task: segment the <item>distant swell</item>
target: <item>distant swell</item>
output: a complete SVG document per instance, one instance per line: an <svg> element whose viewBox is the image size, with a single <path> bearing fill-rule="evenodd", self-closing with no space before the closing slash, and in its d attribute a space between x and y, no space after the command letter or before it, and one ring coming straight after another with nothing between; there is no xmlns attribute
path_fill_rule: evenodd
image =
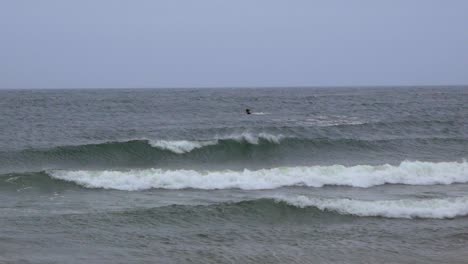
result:
<svg viewBox="0 0 468 264"><path fill-rule="evenodd" d="M438 163L424 162L413 162L405 161L398 166L386 165L377 166L361 165L346 167L341 165L300 167L289 167L255 170L231 171L233 170L211 171L179 170L146 169L122 171L110 170L98 170L94 171L82 170L71 171L65 170L48 171L49 175L54 178L71 182L90 188L100 188L133 191L156 188L165 189L182 189L189 188L210 190L215 189L230 189L235 188L247 190L272 189L288 186L297 186L320 187L327 185L334 185L358 187L368 187L387 184L428 185L441 184L464 183L468 182L468 162L442 162Z"/></svg>
<svg viewBox="0 0 468 264"><path fill-rule="evenodd" d="M360 216L377 216L391 218L434 218L436 219L451 218L468 215L468 197L429 199L413 199L391 200L368 201L348 199L328 199L312 198L304 196L277 198L277 201L285 202L292 205L302 208L309 207L314 207L323 211L336 212L340 214L346 214Z"/></svg>

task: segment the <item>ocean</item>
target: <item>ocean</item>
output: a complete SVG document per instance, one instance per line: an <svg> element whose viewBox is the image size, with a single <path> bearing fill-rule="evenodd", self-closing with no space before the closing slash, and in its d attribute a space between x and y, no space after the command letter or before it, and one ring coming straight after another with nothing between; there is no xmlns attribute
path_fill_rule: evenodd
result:
<svg viewBox="0 0 468 264"><path fill-rule="evenodd" d="M0 92L0 263L468 263L468 87L356 87L352 88L143 89L4 90Z"/></svg>

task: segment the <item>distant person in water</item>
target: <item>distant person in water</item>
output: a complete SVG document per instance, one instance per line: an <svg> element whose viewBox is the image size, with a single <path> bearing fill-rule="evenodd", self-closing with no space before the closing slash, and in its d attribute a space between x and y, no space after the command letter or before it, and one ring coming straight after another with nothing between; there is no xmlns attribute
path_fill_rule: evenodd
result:
<svg viewBox="0 0 468 264"><path fill-rule="evenodd" d="M246 109L245 111L247 115L250 115L251 113L250 109Z"/></svg>

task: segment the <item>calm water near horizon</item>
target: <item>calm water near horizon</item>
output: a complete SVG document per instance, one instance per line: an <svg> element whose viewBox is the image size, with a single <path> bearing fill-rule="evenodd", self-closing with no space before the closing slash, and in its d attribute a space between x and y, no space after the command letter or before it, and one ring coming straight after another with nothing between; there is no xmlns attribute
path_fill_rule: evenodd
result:
<svg viewBox="0 0 468 264"><path fill-rule="evenodd" d="M468 263L468 87L396 87L392 88L158 89L20 90L0 90L0 263ZM244 114L247 107L253 111L251 115Z"/></svg>

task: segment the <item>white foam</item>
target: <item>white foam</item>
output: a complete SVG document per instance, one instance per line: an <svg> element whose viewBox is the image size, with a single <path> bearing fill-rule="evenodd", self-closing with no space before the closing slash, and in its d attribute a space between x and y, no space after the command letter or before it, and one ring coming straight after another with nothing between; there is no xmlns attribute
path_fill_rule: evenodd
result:
<svg viewBox="0 0 468 264"><path fill-rule="evenodd" d="M173 141L161 140L150 140L149 142L151 146L158 148L172 151L172 152L180 154L189 152L195 149L200 148L211 145L215 145L219 142L217 140L205 141L199 141L177 140Z"/></svg>
<svg viewBox="0 0 468 264"><path fill-rule="evenodd" d="M259 144L260 139L266 140L273 143L279 144L281 139L285 137L282 135L274 135L266 133L253 134L253 133L244 132L240 134L234 134L227 136L218 136L212 140L199 141L179 140L150 140L148 141L150 145L157 148L171 151L175 153L180 154L191 152L195 149L201 148L207 146L219 144L219 140L235 140L239 142L245 141L251 144Z"/></svg>
<svg viewBox="0 0 468 264"><path fill-rule="evenodd" d="M171 170L154 169L119 171L88 171L84 170L74 171L54 171L48 172L52 177L77 183L86 187L125 190L134 191L154 188L173 189L193 188L198 189L227 189L236 188L248 190L267 189L273 189L285 186L298 186L321 187L325 185L337 185L357 187L368 187L387 184L430 185L441 184L464 183L468 182L468 162L442 162L438 163L424 162L403 162L398 166L384 165L378 166L362 165L347 167L341 165L301 167L289 167L255 170L231 171L233 170L215 171Z"/></svg>
<svg viewBox="0 0 468 264"><path fill-rule="evenodd" d="M445 198L433 199L413 199L391 200L370 201L347 199L328 199L312 198L304 196L288 198L287 197L277 198L278 201L283 201L292 205L303 208L312 206L324 211L333 211L342 214L347 214L361 216L378 216L392 218L437 218L435 219L451 218L468 215L468 197Z"/></svg>
<svg viewBox="0 0 468 264"><path fill-rule="evenodd" d="M304 121L302 123L307 126L308 125L323 127L333 126L344 125L360 125L366 123L356 117L350 117L338 115L334 116L327 116L319 115L314 117L308 118Z"/></svg>
<svg viewBox="0 0 468 264"><path fill-rule="evenodd" d="M230 139L238 141L245 141L251 144L259 144L260 139L266 140L273 143L279 144L280 142L284 137L283 135L275 135L266 133L252 134L254 133L243 132L245 133L237 134L233 134L229 136L222 137L218 137L218 139Z"/></svg>

